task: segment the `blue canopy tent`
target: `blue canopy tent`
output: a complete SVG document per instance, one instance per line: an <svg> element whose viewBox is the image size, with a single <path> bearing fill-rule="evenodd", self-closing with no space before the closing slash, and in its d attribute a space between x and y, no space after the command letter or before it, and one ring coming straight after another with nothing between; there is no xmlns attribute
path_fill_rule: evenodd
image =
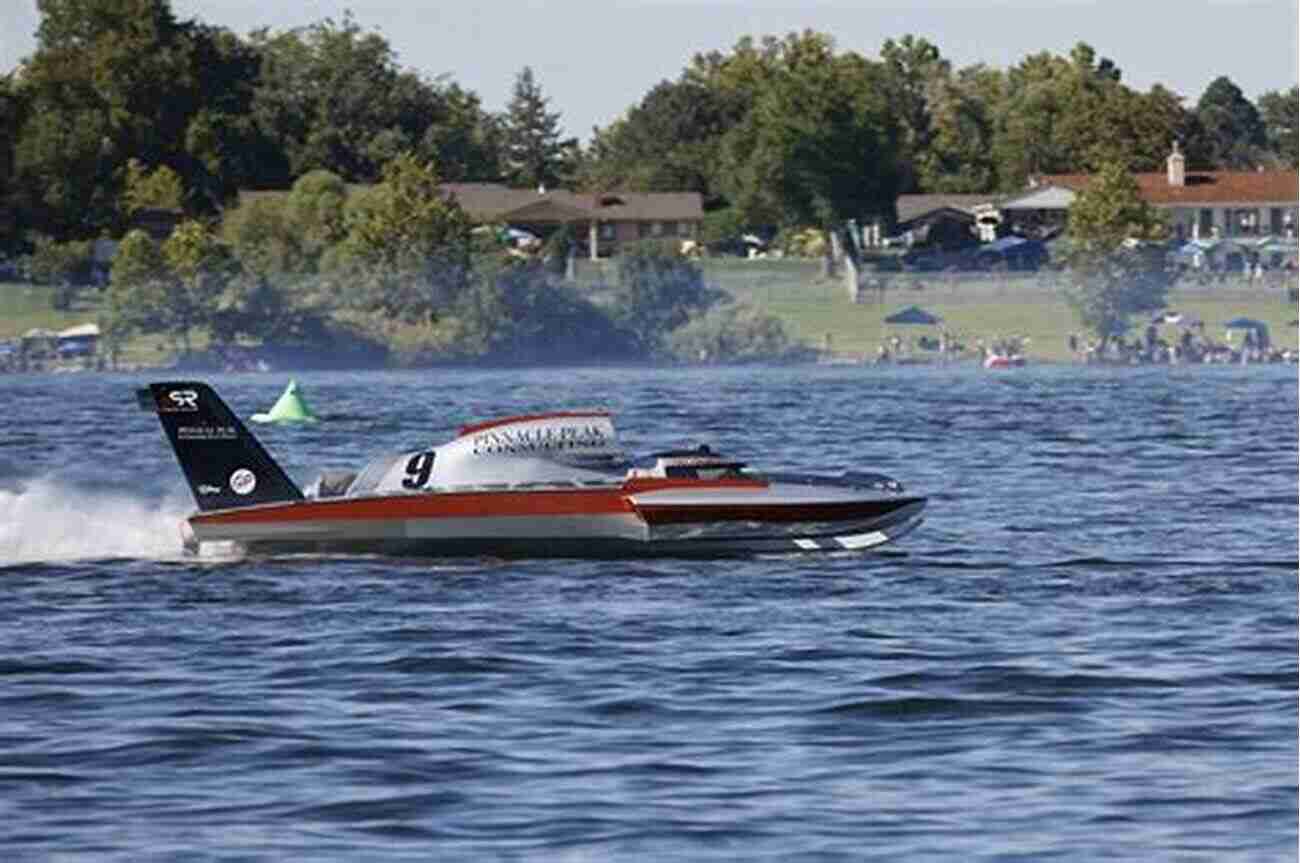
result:
<svg viewBox="0 0 1300 863"><path fill-rule="evenodd" d="M1198 267L1208 265L1214 268L1220 268L1240 263L1229 258L1239 258L1247 252L1246 247L1232 240L1214 239L1195 239L1184 244L1169 254L1173 262Z"/></svg>
<svg viewBox="0 0 1300 863"><path fill-rule="evenodd" d="M926 311L917 306L913 305L884 318L884 323L894 325L934 325L942 322L942 318Z"/></svg>
<svg viewBox="0 0 1300 863"><path fill-rule="evenodd" d="M1258 331L1268 331L1268 325L1261 321L1254 319L1243 317L1238 317L1227 322L1223 325L1227 329L1246 329Z"/></svg>

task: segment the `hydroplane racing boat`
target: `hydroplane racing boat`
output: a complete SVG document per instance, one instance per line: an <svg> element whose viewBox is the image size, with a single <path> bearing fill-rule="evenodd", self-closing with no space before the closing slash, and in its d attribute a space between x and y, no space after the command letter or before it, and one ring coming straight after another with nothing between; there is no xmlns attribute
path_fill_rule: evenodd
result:
<svg viewBox="0 0 1300 863"><path fill-rule="evenodd" d="M306 489L299 489L209 385L198 382L160 382L137 391L140 407L157 414L199 507L182 528L187 550L206 542L233 542L253 554L356 553L425 556L482 555L532 557L712 556L755 553L863 550L889 542L918 526L927 498L906 494L899 482L879 474L854 474L831 478L759 473L704 446L631 459L618 448L610 414L603 411L566 411L512 417L465 426L454 439L435 447L376 457L358 471L326 471Z"/></svg>

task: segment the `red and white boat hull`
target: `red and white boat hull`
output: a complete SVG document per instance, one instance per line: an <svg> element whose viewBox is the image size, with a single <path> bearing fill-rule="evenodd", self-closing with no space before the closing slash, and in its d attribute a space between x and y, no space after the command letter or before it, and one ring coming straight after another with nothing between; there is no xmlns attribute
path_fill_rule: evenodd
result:
<svg viewBox="0 0 1300 863"><path fill-rule="evenodd" d="M431 493L355 499L333 499L274 504L196 514L189 521L197 542L234 542L254 553L367 553L436 556L465 554L547 556L641 556L871 548L916 527L924 499L895 496L852 494L850 490L831 487L828 494L776 483L760 488L720 488L710 492L666 489L630 494L624 488Z"/></svg>

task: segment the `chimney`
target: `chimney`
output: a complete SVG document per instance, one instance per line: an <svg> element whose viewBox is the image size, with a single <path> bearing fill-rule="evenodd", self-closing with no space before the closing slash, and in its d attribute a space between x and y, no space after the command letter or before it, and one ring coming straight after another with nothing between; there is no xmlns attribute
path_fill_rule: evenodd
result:
<svg viewBox="0 0 1300 863"><path fill-rule="evenodd" d="M1178 140L1174 140L1172 144L1172 152L1167 158L1167 178L1169 186L1181 187L1185 186L1185 159L1179 148Z"/></svg>

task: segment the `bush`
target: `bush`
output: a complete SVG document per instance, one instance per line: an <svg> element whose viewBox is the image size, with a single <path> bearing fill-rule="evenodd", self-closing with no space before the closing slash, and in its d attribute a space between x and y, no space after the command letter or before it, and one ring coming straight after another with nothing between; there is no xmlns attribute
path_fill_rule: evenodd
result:
<svg viewBox="0 0 1300 863"><path fill-rule="evenodd" d="M791 340L780 320L757 309L746 305L723 305L695 318L671 333L668 342L670 353L679 361L718 363L756 361L791 360L805 358L809 351Z"/></svg>
<svg viewBox="0 0 1300 863"><path fill-rule="evenodd" d="M572 287L548 271L544 263L535 259L506 265L497 270L481 274L456 308L454 318L441 328L443 359L486 359L509 363L583 363L601 359L630 359L636 355L636 346L628 334L619 328L606 312L578 294Z"/></svg>
<svg viewBox="0 0 1300 863"><path fill-rule="evenodd" d="M706 286L701 268L692 261L666 249L663 244L650 242L630 248L619 257L619 284L614 296L616 318L635 340L639 354L652 357L663 352L668 334L685 323L693 315L705 311L723 296L722 292Z"/></svg>
<svg viewBox="0 0 1300 863"><path fill-rule="evenodd" d="M67 282L79 285L89 284L92 280L93 258L93 243L89 241L56 242L49 237L39 236L34 239L34 249L28 264L29 273L34 282L50 285L57 285Z"/></svg>

